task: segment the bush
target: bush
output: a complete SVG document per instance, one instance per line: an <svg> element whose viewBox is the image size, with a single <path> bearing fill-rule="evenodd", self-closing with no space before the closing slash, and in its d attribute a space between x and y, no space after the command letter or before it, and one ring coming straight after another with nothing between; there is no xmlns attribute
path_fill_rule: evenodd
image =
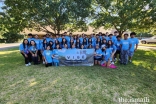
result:
<svg viewBox="0 0 156 104"><path fill-rule="evenodd" d="M5 38L7 43L12 43L17 42L25 37L24 36L24 35L19 34L15 33L11 33L7 32L9 33L4 33L2 36Z"/></svg>

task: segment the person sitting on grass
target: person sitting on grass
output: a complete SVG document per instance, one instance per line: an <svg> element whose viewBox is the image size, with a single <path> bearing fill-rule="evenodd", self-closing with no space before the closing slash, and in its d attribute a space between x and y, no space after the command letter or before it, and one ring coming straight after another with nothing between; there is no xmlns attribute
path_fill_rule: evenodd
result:
<svg viewBox="0 0 156 104"><path fill-rule="evenodd" d="M24 39L22 44L20 44L19 48L20 52L23 56L25 60L25 66L27 66L31 65L31 56L28 50L29 44L27 39Z"/></svg>
<svg viewBox="0 0 156 104"><path fill-rule="evenodd" d="M120 64L124 64L124 65L128 64L128 55L129 51L131 48L131 43L129 39L128 38L128 34L126 34L128 33L124 34L124 38L121 42L121 60Z"/></svg>
<svg viewBox="0 0 156 104"><path fill-rule="evenodd" d="M118 68L113 64L111 64L112 59L111 54L112 56L112 52L111 49L106 47L106 45L102 45L102 59L101 66L114 69L114 68Z"/></svg>
<svg viewBox="0 0 156 104"><path fill-rule="evenodd" d="M46 49L45 51L44 49L43 55L45 62L45 67L52 66L52 51L50 50L50 46L48 45Z"/></svg>
<svg viewBox="0 0 156 104"><path fill-rule="evenodd" d="M38 51L36 44L34 40L31 40L30 43L29 51L31 54L32 62L33 60L35 66L36 65L38 64L38 53L37 55Z"/></svg>
<svg viewBox="0 0 156 104"><path fill-rule="evenodd" d="M96 65L100 65L102 57L102 52L100 48L99 49L99 45L96 45L96 47L94 55L94 64Z"/></svg>

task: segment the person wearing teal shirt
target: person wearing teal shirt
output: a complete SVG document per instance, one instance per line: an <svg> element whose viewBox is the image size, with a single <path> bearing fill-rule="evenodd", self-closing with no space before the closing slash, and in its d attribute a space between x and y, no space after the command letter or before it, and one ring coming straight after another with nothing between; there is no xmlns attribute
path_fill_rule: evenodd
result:
<svg viewBox="0 0 156 104"><path fill-rule="evenodd" d="M135 32L131 32L130 34L130 38L129 39L132 45L129 51L129 62L133 62L131 61L135 51L137 50L139 42L137 38L135 38L136 34Z"/></svg>
<svg viewBox="0 0 156 104"><path fill-rule="evenodd" d="M121 42L121 60L120 64L122 64L126 65L128 62L128 53L131 47L131 43L129 39L128 38L128 34L124 34L124 38Z"/></svg>
<svg viewBox="0 0 156 104"><path fill-rule="evenodd" d="M38 51L39 61L38 59L39 63L41 59L42 60L41 45L41 41L42 40L38 39L38 35L36 33L35 37L34 41L35 41Z"/></svg>
<svg viewBox="0 0 156 104"><path fill-rule="evenodd" d="M54 53L52 53L53 63L55 66L59 66L59 59L58 50L60 50L60 47L58 43L56 46L56 50L55 48L52 52Z"/></svg>
<svg viewBox="0 0 156 104"><path fill-rule="evenodd" d="M46 50L43 51L43 55L45 62L45 67L52 66L52 61L53 63L52 56L53 54L51 50L50 51L50 46L48 45L46 49Z"/></svg>
<svg viewBox="0 0 156 104"><path fill-rule="evenodd" d="M30 45L30 41L35 39L33 37L33 36L30 32L28 35L29 38L27 39Z"/></svg>
<svg viewBox="0 0 156 104"><path fill-rule="evenodd" d="M20 52L23 56L25 60L25 66L30 66L31 64L31 56L28 49L29 47L28 40L26 39L24 39L22 44L20 44L19 48Z"/></svg>

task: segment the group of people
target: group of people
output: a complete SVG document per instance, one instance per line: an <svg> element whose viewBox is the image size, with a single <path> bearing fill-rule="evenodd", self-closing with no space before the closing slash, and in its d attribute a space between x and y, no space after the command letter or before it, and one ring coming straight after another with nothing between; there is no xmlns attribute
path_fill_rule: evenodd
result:
<svg viewBox="0 0 156 104"><path fill-rule="evenodd" d="M31 65L32 60L34 65L36 65L42 62L42 60L46 67L54 65L57 66L59 65L59 61L57 51L63 49L93 49L95 50L94 57L94 64L96 65L100 65L104 67L113 68L117 68L114 64L115 60L121 62L119 63L124 65L128 64L128 60L130 63L134 54L134 53L137 49L139 41L138 40L135 36L136 36L136 32L132 32L129 34L125 33L123 36L123 39L120 35L119 36L117 31L116 30L113 34L109 34L107 31L105 35L104 33L100 32L97 34L92 34L87 36L86 34L79 35L73 35L70 32L68 36L66 31L62 34L57 34L54 36L50 34L46 34L43 38L44 39L38 39L38 35L36 35L28 34L28 39L24 39L22 44L20 44L20 51L23 56L25 60L25 65L27 66Z"/></svg>

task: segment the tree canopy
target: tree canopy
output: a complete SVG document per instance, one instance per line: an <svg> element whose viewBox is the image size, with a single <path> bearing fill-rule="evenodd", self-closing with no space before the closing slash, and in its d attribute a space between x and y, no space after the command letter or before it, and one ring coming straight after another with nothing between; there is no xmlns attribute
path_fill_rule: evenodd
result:
<svg viewBox="0 0 156 104"><path fill-rule="evenodd" d="M88 23L95 28L99 28L103 26L103 27L107 29L110 28L114 28L118 31L120 35L126 31L128 30L133 31L144 32L148 32L155 33L156 29L155 27L156 23L156 0L37 0L39 1L31 0L5 0L5 6L3 7L4 13L0 13L1 30L5 30L13 32L17 32L21 31L25 28L27 28L34 29L38 31L42 31L50 33L59 34L62 30L74 31L78 30L83 31L87 31Z"/></svg>

